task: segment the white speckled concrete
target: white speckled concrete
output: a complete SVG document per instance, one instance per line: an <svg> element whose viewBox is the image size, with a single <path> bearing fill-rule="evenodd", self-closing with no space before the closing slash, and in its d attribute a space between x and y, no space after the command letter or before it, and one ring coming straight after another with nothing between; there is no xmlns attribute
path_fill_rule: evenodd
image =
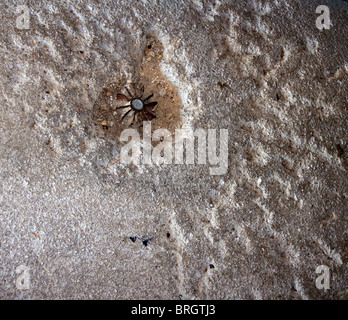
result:
<svg viewBox="0 0 348 320"><path fill-rule="evenodd" d="M348 3L344 1L255 1L95 1L52 1L25 1L30 11L30 29L19 30L16 26L16 1L5 1L0 13L0 299L348 299L348 223L348 157L348 44ZM134 79L149 34L163 45L162 73L176 88L183 104L181 111L182 122L185 127L229 129L229 157L227 174L219 176L209 175L209 165L127 166L117 163L108 170L102 168L118 157L122 146L118 139L99 136L92 119L93 107L104 87L123 78ZM322 4L329 5L332 25L328 31L316 29L316 7ZM330 290L316 289L316 267L325 264L331 272ZM16 269L21 264L29 268L30 282L29 289L21 290ZM146 247L141 238L153 238ZM129 237L140 237L133 243Z"/></svg>

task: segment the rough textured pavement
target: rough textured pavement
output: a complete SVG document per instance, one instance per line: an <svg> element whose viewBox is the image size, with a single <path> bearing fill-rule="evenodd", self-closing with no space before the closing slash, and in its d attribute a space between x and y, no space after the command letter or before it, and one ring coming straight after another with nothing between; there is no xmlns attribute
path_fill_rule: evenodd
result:
<svg viewBox="0 0 348 320"><path fill-rule="evenodd" d="M348 103L348 5L346 1L283 0L253 1L154 1L52 1L26 1L30 25L24 30L17 1L5 1L0 12L0 149L0 299L348 299L348 188ZM146 94L154 93L153 101L158 101L157 118L152 121L152 129L164 128L173 133L175 128L228 129L228 168L226 174L210 175L211 164L125 165L120 161L105 170L108 164L118 159L124 142L119 141L121 131L127 128L129 120L121 122L115 94L144 83ZM330 11L331 28L319 30L316 25L318 5L327 5ZM317 289L317 266L326 266L330 276L330 289Z"/></svg>

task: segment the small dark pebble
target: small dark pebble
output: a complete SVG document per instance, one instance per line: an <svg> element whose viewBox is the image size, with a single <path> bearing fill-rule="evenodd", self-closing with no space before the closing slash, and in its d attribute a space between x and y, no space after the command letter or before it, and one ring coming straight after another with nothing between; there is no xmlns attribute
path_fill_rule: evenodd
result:
<svg viewBox="0 0 348 320"><path fill-rule="evenodd" d="M209 265L210 269L212 269L216 267L212 264Z"/></svg>
<svg viewBox="0 0 348 320"><path fill-rule="evenodd" d="M148 238L150 239L143 239L143 241L142 241L144 246L147 246L153 238Z"/></svg>
<svg viewBox="0 0 348 320"><path fill-rule="evenodd" d="M130 237L130 240L134 243L136 241L137 237Z"/></svg>

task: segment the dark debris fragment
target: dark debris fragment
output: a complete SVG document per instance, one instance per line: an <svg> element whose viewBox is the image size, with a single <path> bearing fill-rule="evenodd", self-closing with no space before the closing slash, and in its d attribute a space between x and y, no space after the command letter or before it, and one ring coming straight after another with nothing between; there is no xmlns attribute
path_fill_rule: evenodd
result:
<svg viewBox="0 0 348 320"><path fill-rule="evenodd" d="M148 238L150 239L141 239L144 241L142 241L144 246L147 246L153 238Z"/></svg>
<svg viewBox="0 0 348 320"><path fill-rule="evenodd" d="M336 146L337 151L337 155L339 158L343 156L344 152L344 150L338 143Z"/></svg>
<svg viewBox="0 0 348 320"><path fill-rule="evenodd" d="M153 238L152 236L152 238L148 238L142 237L141 238L136 236L132 237L132 236L128 238L134 243L137 239L137 238L141 239L144 246L147 246Z"/></svg>

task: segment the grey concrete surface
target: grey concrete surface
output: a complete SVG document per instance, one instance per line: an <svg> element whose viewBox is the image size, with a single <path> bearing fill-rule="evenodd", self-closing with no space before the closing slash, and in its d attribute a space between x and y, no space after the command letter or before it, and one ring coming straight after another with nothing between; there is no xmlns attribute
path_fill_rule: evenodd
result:
<svg viewBox="0 0 348 320"><path fill-rule="evenodd" d="M0 177L0 299L348 299L348 214L347 210L348 126L347 102L348 70L348 4L344 1L284 0L260 1L211 0L167 1L5 1L0 12L0 107ZM210 164L178 165L127 165L117 162L105 171L104 167L119 157L124 142L119 141L119 133L127 127L127 121L120 122L120 114L115 108L114 93L133 83L143 83L158 103L158 117L152 121L153 127L228 129L228 171L221 175L210 175ZM319 30L316 25L318 5L327 5L330 11L331 28ZM329 269L330 289L318 289L316 268L322 265ZM23 30L22 11L15 11L19 4L25 4L29 10L29 27ZM112 109L101 113L97 104L108 100ZM105 120L108 124L108 130L100 124ZM153 239L145 246L142 239ZM173 113L177 109L180 119Z"/></svg>

